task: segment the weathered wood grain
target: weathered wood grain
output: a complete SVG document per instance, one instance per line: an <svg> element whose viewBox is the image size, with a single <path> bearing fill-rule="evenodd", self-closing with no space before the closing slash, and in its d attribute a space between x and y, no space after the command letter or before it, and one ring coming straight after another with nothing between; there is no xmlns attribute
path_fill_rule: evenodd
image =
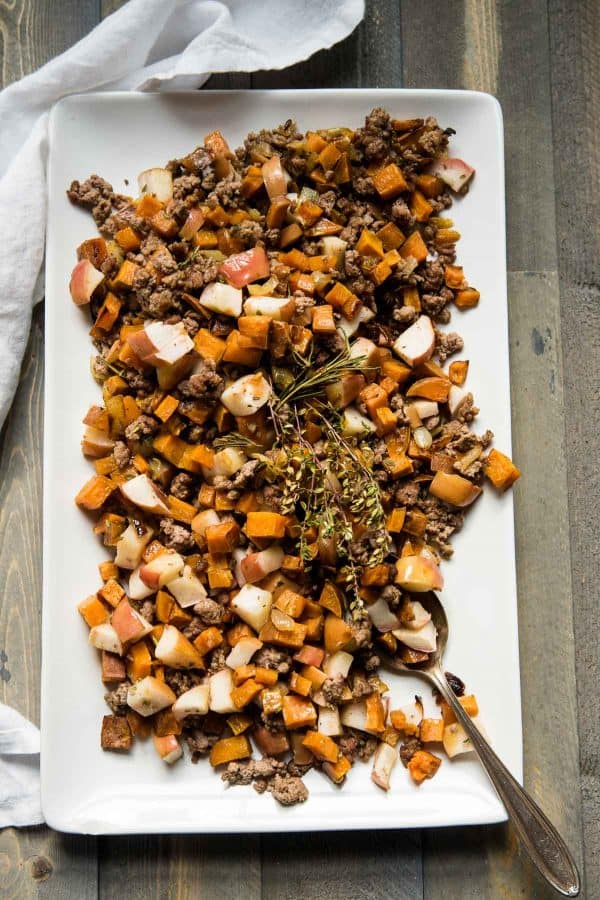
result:
<svg viewBox="0 0 600 900"><path fill-rule="evenodd" d="M573 623L570 579L564 568L556 574L555 559L569 559L566 483L567 467L562 428L564 408L560 370L560 327L556 273L556 256L549 73L550 69L546 3L477 2L449 3L444 17L436 16L437 3L408 1L402 3L402 28L405 46L404 77L406 85L482 89L497 95L503 107L507 154L508 264L513 271L509 283L514 445L516 458L526 474L515 490L523 699L525 784L565 834L576 856L581 857L581 824L577 756L576 690L573 660ZM488 829L453 829L427 832L424 837L424 882L426 898L548 897L552 895L536 876L528 862L519 855L511 828L500 826ZM425 31L431 45L442 51L432 59L418 52ZM550 676L539 664L550 641L554 646ZM547 505L552 508L552 522L548 525ZM552 696L552 713L548 706L548 695Z"/></svg>
<svg viewBox="0 0 600 900"><path fill-rule="evenodd" d="M575 3L549 0L551 55L556 62L551 71L558 245L565 386L565 417L572 555L572 573L575 601L576 663L580 701L579 724L584 820L584 840L588 886L597 892L600 879L600 753L598 748L600 659L598 589L600 577L600 543L598 528L600 433L600 153L598 142L598 122L600 114L600 7L595 0Z"/></svg>

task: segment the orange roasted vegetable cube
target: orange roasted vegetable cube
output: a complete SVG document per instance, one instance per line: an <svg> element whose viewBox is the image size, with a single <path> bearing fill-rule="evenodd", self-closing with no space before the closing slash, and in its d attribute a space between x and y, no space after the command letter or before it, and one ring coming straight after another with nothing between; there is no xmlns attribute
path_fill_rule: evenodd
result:
<svg viewBox="0 0 600 900"><path fill-rule="evenodd" d="M303 613L306 603L306 598L287 587L277 597L274 604L276 608L293 618L299 618Z"/></svg>
<svg viewBox="0 0 600 900"><path fill-rule="evenodd" d="M403 529L406 512L406 508L394 508L388 516L386 524L387 530L391 533L400 533Z"/></svg>
<svg viewBox="0 0 600 900"><path fill-rule="evenodd" d="M422 750L418 750L409 761L407 767L413 780L418 784L422 783L425 779L429 779L433 777L441 764L442 760L430 752Z"/></svg>
<svg viewBox="0 0 600 900"><path fill-rule="evenodd" d="M292 672L290 679L290 690L295 693L305 697L307 697L311 694L312 685L311 681L296 672Z"/></svg>
<svg viewBox="0 0 600 900"><path fill-rule="evenodd" d="M117 484L104 476L100 475L96 475L89 480L80 490L75 499L76 504L84 509L91 510L97 510L102 506L117 487Z"/></svg>
<svg viewBox="0 0 600 900"><path fill-rule="evenodd" d="M121 302L110 290L106 295L103 303L98 312L92 331L92 337L100 336L97 332L107 333L110 332L119 315L121 306Z"/></svg>
<svg viewBox="0 0 600 900"><path fill-rule="evenodd" d="M377 232L377 237L381 243L384 251L386 252L399 249L398 248L405 239L405 237L401 230L392 222L388 222L384 227Z"/></svg>
<svg viewBox="0 0 600 900"><path fill-rule="evenodd" d="M364 256L374 256L382 259L384 255L384 249L380 238L372 232L365 228L361 234L355 248L358 253Z"/></svg>
<svg viewBox="0 0 600 900"><path fill-rule="evenodd" d="M498 490L504 491L508 488L520 477L521 473L509 457L494 448L490 452L484 463L484 473Z"/></svg>
<svg viewBox="0 0 600 900"><path fill-rule="evenodd" d="M480 298L480 293L475 289L470 287L465 289L455 292L454 302L458 309L469 309L477 306Z"/></svg>
<svg viewBox="0 0 600 900"><path fill-rule="evenodd" d="M233 330L229 334L226 340L225 350L223 356L223 361L242 365L253 368L259 365L262 352L261 348L257 348L253 340L247 337L237 330Z"/></svg>
<svg viewBox="0 0 600 900"><path fill-rule="evenodd" d="M437 742L441 742L443 738L444 724L443 719L438 719L424 718L421 722L419 728L419 740L424 743Z"/></svg>
<svg viewBox="0 0 600 900"><path fill-rule="evenodd" d="M427 247L419 231L413 231L400 247L398 251L404 260L411 256L420 264L426 260L428 253Z"/></svg>
<svg viewBox="0 0 600 900"><path fill-rule="evenodd" d="M220 630L215 626L210 626L200 633L193 642L194 645L201 655L205 655L223 643L224 639Z"/></svg>
<svg viewBox="0 0 600 900"><path fill-rule="evenodd" d="M429 219L433 211L433 207L419 190L415 190L410 198L409 207L417 222L423 223Z"/></svg>
<svg viewBox="0 0 600 900"><path fill-rule="evenodd" d="M382 199L387 200L395 198L402 192L408 190L408 185L401 171L397 165L393 163L381 169L380 169L371 176L375 187Z"/></svg>
<svg viewBox="0 0 600 900"><path fill-rule="evenodd" d="M133 282L136 274L140 267L129 260L125 260L121 265L113 283L115 287L127 290L130 290L133 286Z"/></svg>
<svg viewBox="0 0 600 900"><path fill-rule="evenodd" d="M288 694L283 697L282 704L282 711L285 727L291 730L314 725L317 719L317 713L315 707L311 701L293 694Z"/></svg>
<svg viewBox="0 0 600 900"><path fill-rule="evenodd" d="M274 512L248 512L245 528L245 532L248 537L253 538L279 539L284 537L287 517Z"/></svg>
<svg viewBox="0 0 600 900"><path fill-rule="evenodd" d="M239 527L235 521L229 520L207 527L205 535L210 553L231 553L238 543L240 530Z"/></svg>
<svg viewBox="0 0 600 900"><path fill-rule="evenodd" d="M312 314L312 328L315 334L335 334L337 329L333 314L333 307L329 304L322 305L313 307Z"/></svg>
<svg viewBox="0 0 600 900"><path fill-rule="evenodd" d="M91 595L79 603L77 608L87 625L91 628L97 625L108 622L110 618L110 614L108 610L96 595Z"/></svg>
<svg viewBox="0 0 600 900"><path fill-rule="evenodd" d="M136 211L138 216L145 218L149 218L165 207L164 204L151 194L145 194L138 202Z"/></svg>
<svg viewBox="0 0 600 900"><path fill-rule="evenodd" d="M348 758L341 753L338 759L335 763L323 762L323 770L332 781L336 784L340 784L344 779L346 775L353 765Z"/></svg>
<svg viewBox="0 0 600 900"><path fill-rule="evenodd" d="M330 737L317 731L311 731L309 730L304 738L302 742L303 746L310 750L312 754L323 761L335 764L340 754L340 748Z"/></svg>
<svg viewBox="0 0 600 900"><path fill-rule="evenodd" d="M231 697L234 704L239 710L249 704L263 689L263 685L250 678L237 687L234 687L231 692Z"/></svg>
<svg viewBox="0 0 600 900"><path fill-rule="evenodd" d="M99 596L114 608L116 608L125 594L125 592L121 585L114 578L110 578L98 592Z"/></svg>
<svg viewBox="0 0 600 900"><path fill-rule="evenodd" d="M469 364L469 360L459 360L453 362L450 364L448 373L450 381L455 385L462 386L466 380Z"/></svg>
<svg viewBox="0 0 600 900"><path fill-rule="evenodd" d="M133 682L152 674L152 657L145 641L142 640L132 645L127 652L127 675Z"/></svg>
<svg viewBox="0 0 600 900"><path fill-rule="evenodd" d="M266 316L254 315L252 316L241 316L238 320L238 327L241 335L252 341L254 347L261 349L267 349L268 345L269 333L271 319Z"/></svg>
<svg viewBox="0 0 600 900"><path fill-rule="evenodd" d="M115 233L115 240L124 252L133 252L139 250L141 243L141 237L134 229L129 226L126 226Z"/></svg>
<svg viewBox="0 0 600 900"><path fill-rule="evenodd" d="M215 767L229 762L235 760L247 758L251 756L251 747L248 739L244 733L239 735L222 739L216 742L211 750L209 759L212 766Z"/></svg>

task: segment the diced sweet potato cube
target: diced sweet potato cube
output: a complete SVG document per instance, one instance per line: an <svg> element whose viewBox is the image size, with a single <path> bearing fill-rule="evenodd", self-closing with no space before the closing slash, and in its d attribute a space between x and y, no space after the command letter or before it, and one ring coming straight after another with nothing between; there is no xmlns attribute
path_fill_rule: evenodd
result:
<svg viewBox="0 0 600 900"><path fill-rule="evenodd" d="M384 251L397 250L404 240L405 237L401 230L392 222L388 222L384 227L377 232L377 236L381 243Z"/></svg>
<svg viewBox="0 0 600 900"><path fill-rule="evenodd" d="M210 553L231 553L238 543L240 531L236 521L228 520L215 525L208 526L206 530L205 535Z"/></svg>
<svg viewBox="0 0 600 900"><path fill-rule="evenodd" d="M391 577L390 566L387 564L383 563L373 566L364 568L361 578L361 584L364 586L384 586L390 583L392 579Z"/></svg>
<svg viewBox="0 0 600 900"><path fill-rule="evenodd" d="M469 360L460 360L450 363L449 370L449 377L451 382L456 385L461 386L464 384L467 376L469 364Z"/></svg>
<svg viewBox="0 0 600 900"><path fill-rule="evenodd" d="M180 720L176 719L170 708L159 711L153 718L153 726L154 734L159 737L164 737L171 734L178 735L182 733L183 724Z"/></svg>
<svg viewBox="0 0 600 900"><path fill-rule="evenodd" d="M152 674L152 657L145 641L142 640L132 645L127 652L128 661L127 666L127 673L132 682L148 676Z"/></svg>
<svg viewBox="0 0 600 900"><path fill-rule="evenodd" d="M299 225L295 223L293 223L282 229L280 236L279 246L284 249L290 246L302 237L303 232Z"/></svg>
<svg viewBox="0 0 600 900"><path fill-rule="evenodd" d="M354 300L358 299L347 287L340 282L337 282L328 292L325 296L325 301L332 306L339 308L343 307L349 300Z"/></svg>
<svg viewBox="0 0 600 900"><path fill-rule="evenodd" d="M250 626L243 622L239 622L232 626L227 633L227 641L230 646L233 647L241 640L248 637L256 637L256 634Z"/></svg>
<svg viewBox="0 0 600 900"><path fill-rule="evenodd" d="M319 154L324 148L328 146L327 141L317 133L308 131L306 135L306 145L309 152Z"/></svg>
<svg viewBox="0 0 600 900"><path fill-rule="evenodd" d="M116 288L128 290L132 288L135 275L139 269L139 266L129 260L125 260L121 265L117 274L114 280L114 284Z"/></svg>
<svg viewBox="0 0 600 900"><path fill-rule="evenodd" d="M231 697L235 706L240 709L249 704L263 689L263 685L250 678L231 691Z"/></svg>
<svg viewBox="0 0 600 900"><path fill-rule="evenodd" d="M244 733L239 735L222 739L216 742L211 750L209 759L212 766L215 767L222 765L234 760L247 758L251 756L251 747L248 739Z"/></svg>
<svg viewBox="0 0 600 900"><path fill-rule="evenodd" d="M257 349L267 349L269 340L269 332L271 319L266 316L254 315L252 316L243 316L238 319L238 327L241 335L250 340Z"/></svg>
<svg viewBox="0 0 600 900"><path fill-rule="evenodd" d="M412 371L411 368L398 361L391 359L383 361L382 366L382 371L384 375L390 378L398 384L404 383L410 376Z"/></svg>
<svg viewBox="0 0 600 900"><path fill-rule="evenodd" d="M103 581L107 581L112 578L118 578L119 572L118 568L112 560L101 562L98 567L100 575Z"/></svg>
<svg viewBox="0 0 600 900"><path fill-rule="evenodd" d="M220 338L213 336L207 329L203 328L197 332L194 338L195 349L202 358L212 360L217 364L221 361L226 347L225 341Z"/></svg>
<svg viewBox="0 0 600 900"><path fill-rule="evenodd" d="M341 151L336 147L334 143L326 143L318 155L318 159L324 170L326 171L334 168L341 155Z"/></svg>
<svg viewBox="0 0 600 900"><path fill-rule="evenodd" d="M166 422L176 411L179 405L177 398L167 394L153 411L154 415L163 422Z"/></svg>
<svg viewBox="0 0 600 900"><path fill-rule="evenodd" d="M293 694L289 694L283 697L282 704L282 710L285 727L291 730L314 725L317 719L317 712L312 702L306 699Z"/></svg>
<svg viewBox="0 0 600 900"><path fill-rule="evenodd" d="M443 719L438 719L424 718L421 722L419 728L419 739L424 743L437 742L441 742L443 737L444 725Z"/></svg>
<svg viewBox="0 0 600 900"><path fill-rule="evenodd" d="M110 615L108 610L96 595L91 595L79 603L77 608L87 625L91 628L95 626L109 621Z"/></svg>
<svg viewBox="0 0 600 900"><path fill-rule="evenodd" d="M136 211L138 216L145 218L149 218L164 208L164 204L151 194L145 194L138 202Z"/></svg>
<svg viewBox="0 0 600 900"><path fill-rule="evenodd" d="M290 679L290 690L297 694L306 697L310 695L312 687L312 683L297 672L292 672Z"/></svg>
<svg viewBox="0 0 600 900"><path fill-rule="evenodd" d="M226 345L223 357L223 361L254 368L259 365L262 352L260 348L257 348L253 340L245 336L236 330L232 330L229 334L226 340Z"/></svg>
<svg viewBox="0 0 600 900"><path fill-rule="evenodd" d="M193 642L195 647L197 648L201 655L205 655L209 652L222 644L224 639L222 634L216 626L210 626L200 633Z"/></svg>
<svg viewBox="0 0 600 900"><path fill-rule="evenodd" d="M253 678L256 672L256 667L252 664L246 664L237 667L234 671L233 676L233 682L236 687L242 684L247 680Z"/></svg>
<svg viewBox="0 0 600 900"><path fill-rule="evenodd" d="M376 171L372 176L373 183L380 196L385 200L392 199L398 196L402 192L408 190L408 185L401 171L398 166L393 163Z"/></svg>
<svg viewBox="0 0 600 900"><path fill-rule="evenodd" d="M386 524L387 530L391 533L400 533L403 529L406 512L406 508L394 508L388 516Z"/></svg>
<svg viewBox="0 0 600 900"><path fill-rule="evenodd" d="M269 620L263 627L259 634L259 638L263 643L267 643L287 648L298 649L302 646L307 636L307 628L306 624L296 623L293 629L285 631L277 629L273 623Z"/></svg>
<svg viewBox="0 0 600 900"><path fill-rule="evenodd" d="M354 633L350 625L341 618L331 614L325 618L324 633L325 648L328 653L333 653L339 650L345 649L353 639Z"/></svg>
<svg viewBox="0 0 600 900"><path fill-rule="evenodd" d="M433 207L421 192L415 189L410 198L409 207L417 222L426 222L430 217L433 211Z"/></svg>
<svg viewBox="0 0 600 900"><path fill-rule="evenodd" d="M337 326L333 317L333 307L329 304L324 304L319 306L313 307L312 316L312 327L315 334L335 334Z"/></svg>
<svg viewBox="0 0 600 900"><path fill-rule="evenodd" d="M341 753L338 759L335 763L323 762L323 770L332 781L336 784L340 784L344 779L346 775L353 765L348 758Z"/></svg>
<svg viewBox="0 0 600 900"><path fill-rule="evenodd" d="M455 293L454 302L459 309L468 309L477 306L480 298L480 292L473 288L465 288L467 289L460 290Z"/></svg>
<svg viewBox="0 0 600 900"><path fill-rule="evenodd" d="M230 570L226 569L209 566L207 572L209 585L211 589L219 588L228 589L234 586L234 578L233 574Z"/></svg>
<svg viewBox="0 0 600 900"><path fill-rule="evenodd" d="M186 524L190 524L197 514L198 510L194 506L171 495L169 495L167 504L169 508L169 517L175 520Z"/></svg>
<svg viewBox="0 0 600 900"><path fill-rule="evenodd" d="M430 199L438 197L442 192L444 188L444 183L442 180L435 176L427 174L421 174L416 179L416 183L419 189L426 197Z"/></svg>
<svg viewBox="0 0 600 900"><path fill-rule="evenodd" d="M301 291L310 296L314 296L316 288L315 283L312 275L302 272L296 271L291 273L288 281L289 287L292 292Z"/></svg>
<svg viewBox="0 0 600 900"><path fill-rule="evenodd" d="M376 409L373 418L376 429L377 435L381 437L394 431L397 426L397 418L395 413L387 406L384 406Z"/></svg>
<svg viewBox="0 0 600 900"><path fill-rule="evenodd" d="M425 779L429 779L433 777L441 764L442 760L430 752L418 749L408 763L407 767L413 780L418 784L422 783Z"/></svg>
<svg viewBox="0 0 600 900"><path fill-rule="evenodd" d="M385 728L385 710L379 693L371 693L365 700L367 714L366 717L366 726L370 731L377 732L383 732Z"/></svg>
<svg viewBox="0 0 600 900"><path fill-rule="evenodd" d="M365 228L364 228L360 236L355 248L358 253L364 256L374 256L382 259L385 253L381 240L377 235Z"/></svg>
<svg viewBox="0 0 600 900"><path fill-rule="evenodd" d="M134 229L129 226L126 226L115 233L115 241L126 253L129 252L137 251L141 244L141 237Z"/></svg>
<svg viewBox="0 0 600 900"><path fill-rule="evenodd" d="M476 717L479 713L479 708L475 695L465 695L458 698L458 701L465 711L470 717ZM457 721L454 713L451 707L442 699L441 706L442 714L444 725L452 724Z"/></svg>
<svg viewBox="0 0 600 900"><path fill-rule="evenodd" d="M419 231L414 231L399 248L399 252L403 259L410 257L414 258L419 264L426 260L428 253L427 247Z"/></svg>
<svg viewBox="0 0 600 900"><path fill-rule="evenodd" d="M255 666L255 673L254 678L260 685L271 687L276 684L278 678L278 674L276 670L259 666Z"/></svg>
<svg viewBox="0 0 600 900"><path fill-rule="evenodd" d="M107 245L104 238L99 237L84 241L77 249L77 260L88 259L96 268L100 269L102 262L107 258Z"/></svg>
<svg viewBox="0 0 600 900"><path fill-rule="evenodd" d="M379 384L373 383L366 386L360 393L359 397L365 404L371 418L373 418L376 410L387 405L388 398L386 393Z"/></svg>
<svg viewBox="0 0 600 900"><path fill-rule="evenodd" d="M510 487L520 476L521 472L514 464L510 458L498 450L492 449L484 463L484 473L492 483L499 490L504 491Z"/></svg>
<svg viewBox="0 0 600 900"><path fill-rule="evenodd" d="M286 213L290 205L290 200L284 196L277 197L274 197L269 206L267 213L266 220L267 228L281 228L285 220ZM262 182L262 174L261 176L261 184Z"/></svg>
<svg viewBox="0 0 600 900"><path fill-rule="evenodd" d="M248 730L253 723L253 719L249 716L244 714L233 714L227 718L227 723L233 734L236 736Z"/></svg>
<svg viewBox="0 0 600 900"><path fill-rule="evenodd" d="M91 510L97 510L103 505L117 487L116 483L101 475L96 475L89 480L80 490L75 499L76 504L84 509Z"/></svg>
<svg viewBox="0 0 600 900"><path fill-rule="evenodd" d="M248 537L253 538L279 539L285 536L286 517L277 513L271 512L248 512L246 524L244 529Z"/></svg>
<svg viewBox="0 0 600 900"><path fill-rule="evenodd" d="M121 302L112 292L108 292L102 305L99 310L93 327L91 333L93 337L97 337L102 336L111 331L118 317L121 307Z"/></svg>
<svg viewBox="0 0 600 900"><path fill-rule="evenodd" d="M321 639L324 625L324 618L322 614L317 616L311 616L305 617L301 624L306 628L305 640L312 641L317 641Z"/></svg>
<svg viewBox="0 0 600 900"><path fill-rule="evenodd" d="M295 208L295 216L300 222L302 226L307 228L313 226L323 214L323 208L317 204L310 200L304 200Z"/></svg>
<svg viewBox="0 0 600 900"><path fill-rule="evenodd" d="M385 280L391 276L393 270L385 259L379 262L373 269L371 273L372 279L377 286L381 285Z"/></svg>
<svg viewBox="0 0 600 900"><path fill-rule="evenodd" d="M103 717L101 733L101 747L104 750L117 751L129 751L133 743L133 736L127 718L123 716L109 715Z"/></svg>
<svg viewBox="0 0 600 900"><path fill-rule="evenodd" d="M299 618L303 613L306 603L306 598L290 589L285 588L279 595L275 601L274 605L280 610L293 618Z"/></svg>
<svg viewBox="0 0 600 900"><path fill-rule="evenodd" d="M332 739L332 738L317 731L311 731L309 730L303 740L303 746L310 750L312 754L323 761L335 764L340 756L340 748Z"/></svg>
<svg viewBox="0 0 600 900"><path fill-rule="evenodd" d="M125 594L123 587L114 579L110 578L98 592L99 596L115 609Z"/></svg>
<svg viewBox="0 0 600 900"><path fill-rule="evenodd" d="M121 657L116 654L103 650L101 654L101 678L103 683L107 683L120 682L125 680L127 676L125 661Z"/></svg>

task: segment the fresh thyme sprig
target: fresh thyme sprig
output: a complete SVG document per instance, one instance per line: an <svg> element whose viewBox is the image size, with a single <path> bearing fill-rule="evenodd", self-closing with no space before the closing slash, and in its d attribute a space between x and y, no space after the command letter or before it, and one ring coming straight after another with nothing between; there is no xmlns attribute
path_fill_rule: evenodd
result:
<svg viewBox="0 0 600 900"><path fill-rule="evenodd" d="M339 353L323 365L316 368L311 368L311 357L303 358L296 353L295 357L296 361L301 363L301 370L294 380L277 398L276 410L284 404L295 404L318 395L329 385L338 381L343 375L352 373L365 371L366 356L352 357L349 344L346 338L346 345Z"/></svg>

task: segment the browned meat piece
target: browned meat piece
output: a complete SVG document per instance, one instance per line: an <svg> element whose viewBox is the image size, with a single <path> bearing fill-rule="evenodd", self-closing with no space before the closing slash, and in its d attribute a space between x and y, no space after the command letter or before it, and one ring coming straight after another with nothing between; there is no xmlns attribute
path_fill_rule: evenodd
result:
<svg viewBox="0 0 600 900"><path fill-rule="evenodd" d="M133 743L133 736L128 721L124 716L109 715L103 717L101 733L101 746L103 750L120 751L129 751Z"/></svg>
<svg viewBox="0 0 600 900"><path fill-rule="evenodd" d="M302 780L298 777L291 775L287 774L277 774L270 780L266 789L273 794L274 798L283 806L289 806L298 803L305 802L308 797L308 790Z"/></svg>
<svg viewBox="0 0 600 900"><path fill-rule="evenodd" d="M276 774L282 774L286 772L286 764L271 757L266 757L259 760L252 759L242 762L230 762L221 776L223 780L232 785L245 785L249 784L256 779L268 779L272 777Z"/></svg>
<svg viewBox="0 0 600 900"><path fill-rule="evenodd" d="M182 553L192 550L196 545L192 534L190 530L184 526L174 522L173 520L165 518L160 521L160 525L163 543L169 549Z"/></svg>
<svg viewBox="0 0 600 900"><path fill-rule="evenodd" d="M216 366L213 360L202 360L200 369L187 380L180 382L178 389L181 394L186 397L211 403L217 401L224 389L225 385L224 379L216 372Z"/></svg>
<svg viewBox="0 0 600 900"><path fill-rule="evenodd" d="M173 479L170 486L170 494L181 500L187 500L192 494L194 486L194 477L188 474L181 472L176 475Z"/></svg>
<svg viewBox="0 0 600 900"><path fill-rule="evenodd" d="M128 680L123 682L114 690L106 693L104 696L105 701L115 715L124 715L128 709L127 702L127 694L131 684Z"/></svg>
<svg viewBox="0 0 600 900"><path fill-rule="evenodd" d="M422 748L421 742L415 737L407 737L401 745L400 748L399 755L403 765L406 767L416 752Z"/></svg>
<svg viewBox="0 0 600 900"><path fill-rule="evenodd" d="M119 469L123 469L127 467L130 461L130 453L126 444L121 441L117 441L113 449L113 455L116 463Z"/></svg>
<svg viewBox="0 0 600 900"><path fill-rule="evenodd" d="M225 608L215 601L209 598L205 598L196 603L193 609L195 613L207 626L219 624L223 619Z"/></svg>
<svg viewBox="0 0 600 900"><path fill-rule="evenodd" d="M332 678L328 678L323 684L321 690L328 704L332 706L338 705L341 701L346 687L346 682L344 677L340 673Z"/></svg>
<svg viewBox="0 0 600 900"><path fill-rule="evenodd" d="M99 227L103 225L111 214L115 198L112 186L102 178L93 173L85 182L73 181L67 192L69 199L76 204L91 209L94 220Z"/></svg>
<svg viewBox="0 0 600 900"><path fill-rule="evenodd" d="M146 437L154 435L159 428L159 422L151 416L147 415L139 415L125 430L125 437L130 441L140 440Z"/></svg>
<svg viewBox="0 0 600 900"><path fill-rule="evenodd" d="M253 658L253 662L258 666L270 669L275 669L279 674L284 675L289 672L292 664L291 657L286 651L277 649L273 647L263 647Z"/></svg>
<svg viewBox="0 0 600 900"><path fill-rule="evenodd" d="M451 355L462 350L464 345L463 339L456 332L442 333L436 330L436 343L435 352L441 364Z"/></svg>

